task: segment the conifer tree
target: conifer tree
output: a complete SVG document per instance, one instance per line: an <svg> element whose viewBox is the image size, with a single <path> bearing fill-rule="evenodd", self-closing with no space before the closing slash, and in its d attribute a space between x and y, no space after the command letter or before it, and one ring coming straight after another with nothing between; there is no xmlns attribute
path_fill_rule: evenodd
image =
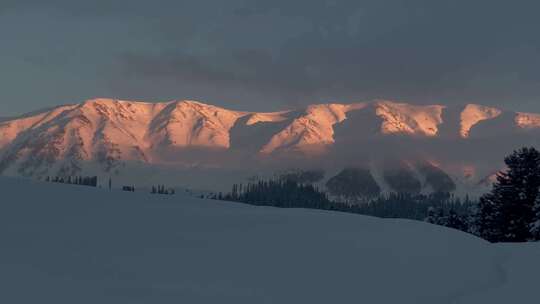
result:
<svg viewBox="0 0 540 304"><path fill-rule="evenodd" d="M437 215L436 211L434 207L429 207L428 209L427 216L424 220L425 222L433 224L437 224L438 222Z"/></svg>
<svg viewBox="0 0 540 304"><path fill-rule="evenodd" d="M530 225L529 226L531 235L531 239L534 240L539 241L540 239L540 196L539 196L536 201L533 210L534 215Z"/></svg>
<svg viewBox="0 0 540 304"><path fill-rule="evenodd" d="M438 208L438 211L436 215L436 224L439 225L444 226L448 226L448 219L445 215L443 208Z"/></svg>
<svg viewBox="0 0 540 304"><path fill-rule="evenodd" d="M498 173L496 181L491 192L483 196L480 200L478 208L478 213L475 222L480 236L492 242L523 242L531 239L531 224L534 218L534 213L533 209L537 200L540 187L540 152L533 148L524 148L515 151L504 160L508 168L506 171Z"/></svg>
<svg viewBox="0 0 540 304"><path fill-rule="evenodd" d="M468 227L466 221L460 216L452 209L451 209L446 219L446 225L444 226L448 227L463 231L466 231Z"/></svg>

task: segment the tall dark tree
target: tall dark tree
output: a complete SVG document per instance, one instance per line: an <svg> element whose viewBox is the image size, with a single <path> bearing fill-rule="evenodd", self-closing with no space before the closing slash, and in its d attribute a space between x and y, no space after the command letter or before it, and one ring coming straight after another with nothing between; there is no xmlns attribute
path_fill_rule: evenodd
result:
<svg viewBox="0 0 540 304"><path fill-rule="evenodd" d="M438 224L439 221L437 211L434 207L429 207L427 211L427 217L423 220L426 222L432 224Z"/></svg>
<svg viewBox="0 0 540 304"><path fill-rule="evenodd" d="M463 231L466 231L468 227L466 220L461 216L456 213L452 208L449 212L448 216L446 218L446 225L444 226L448 227Z"/></svg>
<svg viewBox="0 0 540 304"><path fill-rule="evenodd" d="M505 159L507 170L497 174L497 179L491 192L483 196L480 200L476 220L477 230L480 236L492 242L522 242L532 239L530 225L534 218L534 207L538 197L540 186L540 152L533 148L524 148L515 151Z"/></svg>

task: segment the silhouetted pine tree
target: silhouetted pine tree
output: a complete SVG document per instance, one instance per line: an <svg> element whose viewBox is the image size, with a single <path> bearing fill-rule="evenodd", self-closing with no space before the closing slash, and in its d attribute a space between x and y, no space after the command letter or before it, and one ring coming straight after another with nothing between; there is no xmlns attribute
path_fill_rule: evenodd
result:
<svg viewBox="0 0 540 304"><path fill-rule="evenodd" d="M166 188L166 186L164 185L156 185L158 186L153 185L151 189L151 194L157 194L170 195L174 195L175 193L175 192L174 188ZM134 189L134 186L133 187Z"/></svg>
<svg viewBox="0 0 540 304"><path fill-rule="evenodd" d="M508 168L505 172L498 173L496 182L491 192L483 196L480 200L478 208L478 213L475 220L478 232L481 237L492 242L521 242L529 240L532 238L530 226L534 218L534 213L533 209L537 200L540 187L540 154L535 148L524 148L513 152L510 156L506 157L505 162Z"/></svg>
<svg viewBox="0 0 540 304"><path fill-rule="evenodd" d="M437 210L433 207L429 207L427 212L427 216L424 220L425 222L433 224L438 224L439 220L438 221Z"/></svg>
<svg viewBox="0 0 540 304"><path fill-rule="evenodd" d="M448 226L448 219L446 215L445 217L445 213L443 209L443 208L438 208L436 216L436 224L442 226Z"/></svg>
<svg viewBox="0 0 540 304"><path fill-rule="evenodd" d="M534 215L530 225L529 226L530 231L532 239L537 241L540 240L540 196L538 196L536 201L533 210Z"/></svg>
<svg viewBox="0 0 540 304"><path fill-rule="evenodd" d="M468 226L467 222L465 218L459 215L452 209L449 212L448 216L446 218L446 222L444 226L452 228L463 231L467 231L468 227Z"/></svg>

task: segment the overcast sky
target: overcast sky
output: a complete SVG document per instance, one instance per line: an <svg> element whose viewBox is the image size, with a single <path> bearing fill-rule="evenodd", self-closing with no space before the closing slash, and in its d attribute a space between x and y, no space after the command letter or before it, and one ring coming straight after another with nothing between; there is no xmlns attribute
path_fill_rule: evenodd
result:
<svg viewBox="0 0 540 304"><path fill-rule="evenodd" d="M54 105L79 102L94 97L158 101L177 99L194 99L239 110L275 110L329 101L350 102L378 98L393 99L415 103L443 103L448 104L473 102L523 111L540 111L540 1L452 1L418 0L395 1L329 0L178 0L159 1L137 0L124 1L104 0L83 1L73 0L0 0L0 116L12 115Z"/></svg>

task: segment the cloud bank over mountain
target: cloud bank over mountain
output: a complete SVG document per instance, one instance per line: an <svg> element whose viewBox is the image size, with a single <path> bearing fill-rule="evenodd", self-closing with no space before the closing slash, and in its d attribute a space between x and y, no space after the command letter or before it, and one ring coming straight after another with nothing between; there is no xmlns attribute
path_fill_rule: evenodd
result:
<svg viewBox="0 0 540 304"><path fill-rule="evenodd" d="M94 1L90 3L64 0L46 1L7 1L0 3L1 24L0 33L9 42L0 51L0 63L7 72L0 75L4 88L0 94L0 113L4 116L62 103L75 102L96 96L116 96L127 99L166 100L181 96L241 110L274 111L284 108L300 108L311 104L339 100L347 103L378 98L407 101L420 104L441 103L452 105L474 102L493 107L528 112L539 112L538 99L539 40L535 39L539 21L536 16L540 3L525 0L518 4L505 1L477 1L464 3L423 1L306 1L171 1Z"/></svg>

